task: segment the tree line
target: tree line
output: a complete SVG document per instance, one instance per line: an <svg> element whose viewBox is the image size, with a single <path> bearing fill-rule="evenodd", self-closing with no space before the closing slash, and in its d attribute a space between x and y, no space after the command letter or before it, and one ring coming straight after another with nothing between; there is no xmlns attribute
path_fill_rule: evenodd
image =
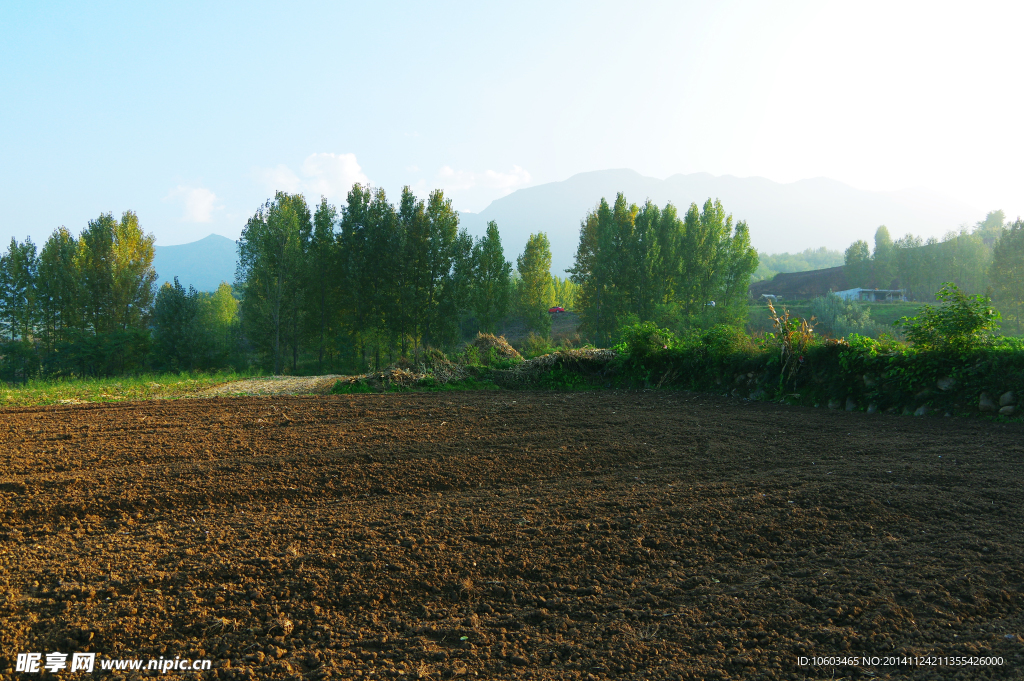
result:
<svg viewBox="0 0 1024 681"><path fill-rule="evenodd" d="M413 364L433 348L450 349L479 331L499 333L516 324L545 338L550 335L552 305L579 311L585 335L598 343L612 342L623 325L651 319L674 327L742 322L750 275L758 265L745 222L735 224L718 201L692 207L680 218L671 204L660 208L649 202L638 208L619 194L612 206L603 200L583 218L575 265L566 279L551 275L551 247L544 232L532 233L515 263L506 260L498 226L492 221L477 239L459 227L459 215L440 189L419 200L407 186L394 204L382 189L356 184L341 207L322 201L311 207L302 195L279 192L248 219L239 240L236 280L209 293L183 287L176 278L156 290L152 235L145 234L131 210L116 220L109 212L90 222L77 238L62 226L53 232L42 248L13 239L0 264L0 378L19 381L35 376L83 376L131 373L149 369L192 370L260 366L275 372L378 367L405 357Z"/></svg>
<svg viewBox="0 0 1024 681"><path fill-rule="evenodd" d="M315 355L317 372L327 364L381 366L403 356L416 363L426 348L449 348L476 331L495 332L514 317L530 330L545 335L551 330L548 309L559 300L572 302L576 286L550 274L551 252L545 233L532 234L514 267L505 257L497 224L490 222L483 236L475 239L459 226L458 214L439 189L421 201L405 186L397 204L390 202L384 190L356 184L348 194L346 204L338 209L324 199L312 210L302 195L279 192L249 219L239 241L239 260L235 285L241 301L240 322L242 342L276 373L288 367L295 372L305 351Z"/></svg>
<svg viewBox="0 0 1024 681"><path fill-rule="evenodd" d="M117 220L108 212L91 221L76 239L64 226L55 230L39 251L30 238L22 242L12 239L6 253L0 256L0 329L3 379L12 380L44 373L51 375L88 375L122 373L138 369L145 361L150 348L148 324L156 276L152 266L154 237L142 233L136 214L128 210Z"/></svg>
<svg viewBox="0 0 1024 681"><path fill-rule="evenodd" d="M903 289L910 300L934 303L936 294L944 283L951 282L967 293L988 295L998 305L1010 327L1019 334L1024 324L1024 224L1020 218L1007 225L1003 211L993 211L971 228L966 226L946 234L942 240L931 238L925 240L910 234L893 241L887 228L881 225L875 233L873 251L865 240L856 241L846 250L844 270L849 286L862 288Z"/></svg>

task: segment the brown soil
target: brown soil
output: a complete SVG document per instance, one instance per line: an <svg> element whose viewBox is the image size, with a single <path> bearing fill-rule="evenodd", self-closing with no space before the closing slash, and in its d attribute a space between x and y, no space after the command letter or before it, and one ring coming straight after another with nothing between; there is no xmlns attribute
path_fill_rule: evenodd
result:
<svg viewBox="0 0 1024 681"><path fill-rule="evenodd" d="M215 667L206 678L446 678L587 679L1020 678L1024 656L1022 492L1024 425L830 412L668 392L480 393L215 399L0 410L0 676L12 678L16 652L92 651L104 658L210 657ZM883 666L889 656L1001 656L1003 666ZM874 666L799 666L798 657L813 655L881 658Z"/></svg>

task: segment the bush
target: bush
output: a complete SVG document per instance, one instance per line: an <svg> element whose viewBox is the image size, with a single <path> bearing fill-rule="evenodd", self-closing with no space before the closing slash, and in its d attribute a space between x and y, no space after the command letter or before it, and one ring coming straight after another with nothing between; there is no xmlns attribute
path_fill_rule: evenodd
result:
<svg viewBox="0 0 1024 681"><path fill-rule="evenodd" d="M991 305L991 301L987 296L979 295L969 296L960 291L954 283L945 283L936 295L942 304L937 308L927 305L915 317L902 317L894 323L905 328L908 339L919 349L949 351L957 353L968 352L991 343L1000 315Z"/></svg>
<svg viewBox="0 0 1024 681"><path fill-rule="evenodd" d="M651 321L624 326L620 331L621 343L614 349L621 354L627 354L631 359L640 360L662 351L676 346L678 339L670 330L657 327L655 323Z"/></svg>
<svg viewBox="0 0 1024 681"><path fill-rule="evenodd" d="M533 332L532 331L522 343L520 349L520 353L527 358L531 358L550 353L552 348L549 339Z"/></svg>

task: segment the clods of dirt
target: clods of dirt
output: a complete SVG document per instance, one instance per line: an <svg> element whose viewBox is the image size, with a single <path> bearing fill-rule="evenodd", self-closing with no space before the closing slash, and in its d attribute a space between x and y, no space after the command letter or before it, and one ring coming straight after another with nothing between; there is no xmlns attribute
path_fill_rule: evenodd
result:
<svg viewBox="0 0 1024 681"><path fill-rule="evenodd" d="M519 393L501 392L215 399L0 410L0 676L12 678L18 652L95 652L100 658L210 658L203 679L588 679L1019 678L1024 658L1022 491L1023 426L831 412L668 392ZM884 660L935 657L1003 661L989 666L887 665ZM171 671L165 678L197 678Z"/></svg>

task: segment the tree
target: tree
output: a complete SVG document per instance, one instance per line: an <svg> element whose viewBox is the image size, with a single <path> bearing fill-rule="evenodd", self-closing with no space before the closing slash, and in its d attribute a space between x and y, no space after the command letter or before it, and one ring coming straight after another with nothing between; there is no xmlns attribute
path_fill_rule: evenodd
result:
<svg viewBox="0 0 1024 681"><path fill-rule="evenodd" d="M724 257L722 246L727 244L732 231L732 216L726 214L720 201L708 199L699 213L696 203L691 205L684 219L684 226L679 252L680 265L677 283L678 300L684 319L695 320L714 300L723 273Z"/></svg>
<svg viewBox="0 0 1024 681"><path fill-rule="evenodd" d="M303 252L301 219L309 214L302 196L278 192L272 201L268 200L247 222L239 241L239 259L236 275L238 287L242 292L241 316L246 335L254 345L271 358L274 373L280 373L282 366L282 335L290 333L289 321L299 322L289 318L294 307L298 306L298 284L302 272ZM298 338L291 339L286 335L285 342L292 340L294 344L293 365L297 354Z"/></svg>
<svg viewBox="0 0 1024 681"><path fill-rule="evenodd" d="M721 278L715 299L716 305L712 307L717 322L741 327L746 324L750 282L753 272L757 269L759 262L757 251L750 244L749 229L745 221L739 221L732 233L725 236L721 249L723 254L724 265L721 270Z"/></svg>
<svg viewBox="0 0 1024 681"><path fill-rule="evenodd" d="M530 235L522 255L517 260L517 270L521 279L518 289L517 304L517 312L523 319L528 329L537 332L546 337L550 334L551 321L548 311L553 301L553 290L550 270L551 260L550 244L544 232Z"/></svg>
<svg viewBox="0 0 1024 681"><path fill-rule="evenodd" d="M505 260L498 227L494 221L489 221L486 234L474 244L472 252L473 273L472 308L482 331L492 333L496 330L498 322L508 314L511 306L511 263Z"/></svg>
<svg viewBox="0 0 1024 681"><path fill-rule="evenodd" d="M315 339L317 350L318 373L322 373L324 354L333 320L336 295L334 288L337 278L335 224L337 220L337 210L322 197L313 218L313 228L308 241L304 288L306 313L305 317L310 327L310 336Z"/></svg>
<svg viewBox="0 0 1024 681"><path fill-rule="evenodd" d="M456 315L457 289L453 271L460 248L458 227L459 221L458 214L441 190L434 190L429 196L425 209L427 230L426 251L420 261L425 265L421 276L423 296L423 305L419 313L423 315L422 340L425 345L441 346L447 341L455 341L457 325ZM461 245L464 252L465 240L463 236Z"/></svg>
<svg viewBox="0 0 1024 681"><path fill-rule="evenodd" d="M0 324L6 328L6 336L12 341L16 338L26 342L31 340L37 319L37 297L36 290L38 263L36 247L28 237L22 244L12 237L7 253L0 257L0 320Z"/></svg>
<svg viewBox="0 0 1024 681"><path fill-rule="evenodd" d="M1024 326L1024 220L1019 218L1004 229L995 244L990 272L990 278L996 299L1005 312L1007 319L1013 321L1016 334L1020 335Z"/></svg>
<svg viewBox="0 0 1024 681"><path fill-rule="evenodd" d="M874 284L879 288L890 289L897 273L895 247L886 226L882 225L876 231L874 239L874 250L872 258L872 271Z"/></svg>
<svg viewBox="0 0 1024 681"><path fill-rule="evenodd" d="M55 230L45 243L39 257L37 291L41 322L41 332L46 352L52 352L58 343L67 342L73 333L83 331L84 320L82 314L82 290L78 256L79 249L78 242L64 226Z"/></svg>
<svg viewBox="0 0 1024 681"><path fill-rule="evenodd" d="M83 300L88 326L97 334L145 328L154 298L154 283L157 276L152 264L154 253L154 236L143 233L135 213L126 210L119 222L109 213L101 214L98 219L89 222L79 241L79 271L82 278Z"/></svg>
<svg viewBox="0 0 1024 681"><path fill-rule="evenodd" d="M610 277L613 267L612 239L613 219L612 209L603 197L595 209L586 215L581 222L579 243L573 267L568 270L571 280L579 286L576 303L581 319L581 327L599 343L609 343L617 329L617 321L609 299L611 286Z"/></svg>
<svg viewBox="0 0 1024 681"><path fill-rule="evenodd" d="M844 272L848 283L851 287L866 287L870 284L871 276L871 264L869 247L866 241L858 240L845 250Z"/></svg>
<svg viewBox="0 0 1024 681"><path fill-rule="evenodd" d="M198 292L191 286L186 292L175 276L173 283L165 282L157 294L153 312L154 349L156 363L167 369L180 371L201 368L203 359L208 350L208 330L202 323L200 316L200 301Z"/></svg>

